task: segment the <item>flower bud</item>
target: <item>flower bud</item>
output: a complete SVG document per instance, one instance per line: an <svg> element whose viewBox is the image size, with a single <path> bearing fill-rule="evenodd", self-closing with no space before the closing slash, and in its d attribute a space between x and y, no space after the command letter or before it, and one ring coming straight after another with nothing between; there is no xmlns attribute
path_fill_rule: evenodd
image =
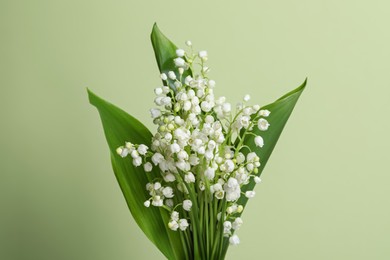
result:
<svg viewBox="0 0 390 260"><path fill-rule="evenodd" d="M183 57L185 55L185 51L182 49L177 49L176 51L176 55L179 57Z"/></svg>
<svg viewBox="0 0 390 260"><path fill-rule="evenodd" d="M260 109L260 106L258 105L254 105L253 108L256 112L257 111Z"/></svg>
<svg viewBox="0 0 390 260"><path fill-rule="evenodd" d="M271 112L267 110L260 110L259 113L260 116L267 117L269 116Z"/></svg>
<svg viewBox="0 0 390 260"><path fill-rule="evenodd" d="M184 67L186 63L185 64L185 60L179 57L180 58L175 58L174 61L175 66L178 67Z"/></svg>
<svg viewBox="0 0 390 260"><path fill-rule="evenodd" d="M204 61L206 61L208 57L207 51L199 51L198 56Z"/></svg>
<svg viewBox="0 0 390 260"><path fill-rule="evenodd" d="M145 172L151 172L153 167L151 163L149 162L148 162L144 164L144 168Z"/></svg>
<svg viewBox="0 0 390 260"><path fill-rule="evenodd" d="M255 183L257 184L261 182L261 178L257 176L255 176L254 179Z"/></svg>
<svg viewBox="0 0 390 260"><path fill-rule="evenodd" d="M163 89L160 87L154 89L154 93L157 95L161 95L163 93Z"/></svg>
<svg viewBox="0 0 390 260"><path fill-rule="evenodd" d="M216 83L215 82L214 80L210 80L208 81L208 85L210 88L214 88Z"/></svg>
<svg viewBox="0 0 390 260"><path fill-rule="evenodd" d="M250 94L249 96L248 94L244 96L243 100L247 102L248 101L250 100Z"/></svg>
<svg viewBox="0 0 390 260"><path fill-rule="evenodd" d="M172 71L169 71L168 73L168 77L173 80L177 79L176 78L176 74Z"/></svg>
<svg viewBox="0 0 390 260"><path fill-rule="evenodd" d="M256 194L255 191L246 191L245 196L248 198L253 198L255 195Z"/></svg>
<svg viewBox="0 0 390 260"><path fill-rule="evenodd" d="M177 112L179 112L181 108L181 107L180 103L175 103L174 107L174 111Z"/></svg>
<svg viewBox="0 0 390 260"><path fill-rule="evenodd" d="M160 76L162 80L167 80L167 75L164 73L163 72Z"/></svg>
<svg viewBox="0 0 390 260"><path fill-rule="evenodd" d="M116 153L119 155L121 155L123 151L123 148L122 147L118 147L116 150Z"/></svg>

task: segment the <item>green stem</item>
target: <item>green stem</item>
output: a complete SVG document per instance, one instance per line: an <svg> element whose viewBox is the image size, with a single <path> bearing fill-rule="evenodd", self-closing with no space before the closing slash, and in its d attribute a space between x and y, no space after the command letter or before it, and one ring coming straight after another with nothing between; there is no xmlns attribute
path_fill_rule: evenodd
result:
<svg viewBox="0 0 390 260"><path fill-rule="evenodd" d="M209 250L210 252L209 246L210 248L209 242L210 244L209 235L209 218L208 209L207 200L208 199L204 200L205 206L205 223L206 228L205 232L206 238L205 240L206 244L206 253L208 260L209 258Z"/></svg>
<svg viewBox="0 0 390 260"><path fill-rule="evenodd" d="M211 227L210 230L210 238L211 248L213 248L215 243L214 239L215 225L217 224L216 222L216 218L215 218L217 215L216 205L218 204L218 200L214 200L214 197L209 204L210 208L210 213L211 211L210 218Z"/></svg>
<svg viewBox="0 0 390 260"><path fill-rule="evenodd" d="M195 259L206 259L204 255L205 252L204 249L202 241L202 236L199 236L201 235L197 233L198 227L200 227L199 218L200 218L199 211L199 207L197 199L196 199L194 190L192 189L193 187L185 182L182 182L186 185L187 191L188 189L190 199L193 203L193 205L190 212L189 212L193 229L194 237L194 247L196 246L198 250L195 250Z"/></svg>
<svg viewBox="0 0 390 260"><path fill-rule="evenodd" d="M219 241L220 243L219 248L218 259L221 259L224 241L223 233L224 233L223 223L225 220L226 205L227 203L226 199L223 199L222 206L222 211L221 217L220 226Z"/></svg>
<svg viewBox="0 0 390 260"><path fill-rule="evenodd" d="M223 241L223 233L224 229L223 228L223 224L225 216L226 206L226 201L224 198L221 202L220 200L217 207L216 206L217 203L214 204L215 207L214 210L218 208L220 208L223 210L219 211L217 209L217 212L222 212L221 215L221 217L218 223L216 231L216 239L213 246L212 255L211 259L222 259L219 257L220 253L220 248L222 247Z"/></svg>
<svg viewBox="0 0 390 260"><path fill-rule="evenodd" d="M193 241L194 249L194 259L198 260L203 258L199 258L200 254L203 250L199 247L198 238L199 223L198 218L199 220L198 208L197 201L194 201L193 197L194 197L193 191L190 186L185 182L184 182L182 177L179 173L175 175L178 180L179 184L184 183L189 193L190 198L193 203L192 209L188 212L186 213L188 214L190 218L190 222L192 226ZM184 199L179 195L181 195L179 191L178 194L178 198L181 202ZM183 210L183 212L187 212L185 211Z"/></svg>
<svg viewBox="0 0 390 260"><path fill-rule="evenodd" d="M189 256L188 249L187 245L184 239L184 235L182 231L178 231L180 234L180 238L182 245L182 246L184 250L185 255L187 260L189 260Z"/></svg>
<svg viewBox="0 0 390 260"><path fill-rule="evenodd" d="M183 233L185 234L185 238L189 251L189 255L191 256L190 259L193 259L194 258L194 254L193 250L191 237L190 234L190 230L188 227Z"/></svg>
<svg viewBox="0 0 390 260"><path fill-rule="evenodd" d="M202 198L201 194L198 194L200 209L199 208L200 212L199 214L200 222L200 234L201 238L203 235L204 225L204 221L203 214L204 216L204 211L203 196Z"/></svg>

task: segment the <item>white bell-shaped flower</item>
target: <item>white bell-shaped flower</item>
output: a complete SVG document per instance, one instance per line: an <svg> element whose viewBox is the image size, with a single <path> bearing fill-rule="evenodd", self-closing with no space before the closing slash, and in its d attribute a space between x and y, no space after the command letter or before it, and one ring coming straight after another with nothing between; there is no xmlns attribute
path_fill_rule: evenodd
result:
<svg viewBox="0 0 390 260"><path fill-rule="evenodd" d="M192 201L190 200L184 200L183 203L183 209L187 211L190 211L192 206Z"/></svg>
<svg viewBox="0 0 390 260"><path fill-rule="evenodd" d="M240 240L238 236L234 234L235 235L232 235L229 239L229 243L232 245L238 245L240 242Z"/></svg>
<svg viewBox="0 0 390 260"><path fill-rule="evenodd" d="M260 136L256 136L254 140L256 146L257 146L261 148L264 146L264 141L262 137Z"/></svg>
<svg viewBox="0 0 390 260"><path fill-rule="evenodd" d="M176 51L176 55L179 57L183 57L185 55L185 51L182 49L177 49Z"/></svg>
<svg viewBox="0 0 390 260"><path fill-rule="evenodd" d="M264 131L266 131L270 125L266 119L260 118L258 121L258 126L259 130Z"/></svg>
<svg viewBox="0 0 390 260"><path fill-rule="evenodd" d="M186 230L189 225L187 219L180 219L178 224L179 224L180 231L181 230L183 231Z"/></svg>

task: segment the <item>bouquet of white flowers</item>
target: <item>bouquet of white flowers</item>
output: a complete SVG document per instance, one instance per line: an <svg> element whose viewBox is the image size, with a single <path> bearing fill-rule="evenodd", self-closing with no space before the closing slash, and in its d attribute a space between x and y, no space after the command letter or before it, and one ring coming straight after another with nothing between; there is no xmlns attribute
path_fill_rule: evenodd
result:
<svg viewBox="0 0 390 260"><path fill-rule="evenodd" d="M237 245L240 241L236 233L243 223L241 216L248 199L255 196L254 185L261 182L260 175L306 83L267 106L249 105L250 95L245 95L242 101L234 107L223 97L216 97L214 93L216 82L209 78L207 65L208 55L206 51L195 52L190 41L186 42L187 50L178 48L154 25L151 37L163 85L154 89L156 107L149 110L158 131L153 135L136 119L89 91L90 102L98 108L110 149L113 168L133 217L146 235L168 259L224 259L229 245Z"/></svg>

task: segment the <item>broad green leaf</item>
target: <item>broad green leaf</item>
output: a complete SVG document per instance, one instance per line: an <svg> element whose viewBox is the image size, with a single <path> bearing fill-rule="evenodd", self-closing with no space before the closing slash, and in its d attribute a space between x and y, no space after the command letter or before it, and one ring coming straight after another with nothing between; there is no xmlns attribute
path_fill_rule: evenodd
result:
<svg viewBox="0 0 390 260"><path fill-rule="evenodd" d="M179 48L172 42L161 32L156 23L155 23L153 27L151 35L151 39L156 59L157 63L160 73L164 73L168 74L169 71L174 71L178 79L179 75L176 67L173 60L177 58L176 51ZM187 76L192 74L190 70L185 70L182 76L182 81ZM170 86L173 90L176 87L173 85L173 81L169 80Z"/></svg>
<svg viewBox="0 0 390 260"><path fill-rule="evenodd" d="M123 158L116 154L116 149L127 141L136 144L144 144L150 147L152 135L146 127L136 119L122 110L107 102L88 90L89 99L90 103L96 107L99 112L110 151L112 164L115 175L126 200L129 209L136 222L145 234L159 249L168 259L184 259L184 255L181 245L179 233L168 230L167 226L167 222L169 218L167 212L155 207L146 208L143 204L149 197L145 188L146 184L158 175L158 169L154 167L154 171L150 173L146 173L142 167L133 167L131 156Z"/></svg>
<svg viewBox="0 0 390 260"><path fill-rule="evenodd" d="M264 118L271 124L267 131L260 131L257 126L254 127L252 132L256 135L260 135L264 140L264 146L261 148L256 146L254 142L255 136L251 135L246 135L244 142L244 145L246 145L254 152L260 157L260 162L259 173L256 175L260 176L271 154L274 149L279 137L299 98L306 85L306 79L302 84L302 85L290 92L280 98L274 102L261 108L262 109L268 109L271 113L268 118ZM243 186L242 192L253 190L256 182L252 181L247 185ZM238 202L240 205L245 205L248 200L245 196L242 196Z"/></svg>
<svg viewBox="0 0 390 260"><path fill-rule="evenodd" d="M252 132L257 136L258 135L262 136L264 140L264 146L260 148L256 146L254 140L255 136L251 135L247 135L244 141L244 145L246 145L260 157L261 164L259 168L259 173L256 175L260 176L281 134L300 96L306 85L307 79L302 84L302 85L288 93L283 96L274 102L263 107L260 109L268 110L272 113L265 119L271 124L267 131L263 131L259 130L257 126L254 127ZM255 185L254 180L247 185L243 186L243 191L252 190ZM246 203L247 199L238 202L241 204Z"/></svg>
<svg viewBox="0 0 390 260"><path fill-rule="evenodd" d="M307 80L305 80L301 86L286 94L274 102L261 108L271 111L270 117L266 118L270 125L269 129L266 131L261 131L255 126L253 130L253 134L262 136L264 140L264 144L263 148L260 148L255 145L254 140L255 136L247 134L243 143L246 145L260 157L261 164L257 175L260 176L281 134L283 129L287 122L302 92L305 88ZM242 187L242 193L254 189L255 183L252 179L249 184ZM244 206L244 209L248 200L249 199L242 195L237 203ZM224 253L225 255L229 245L228 240L225 240L224 247ZM247 149L243 149L244 154L248 153Z"/></svg>

